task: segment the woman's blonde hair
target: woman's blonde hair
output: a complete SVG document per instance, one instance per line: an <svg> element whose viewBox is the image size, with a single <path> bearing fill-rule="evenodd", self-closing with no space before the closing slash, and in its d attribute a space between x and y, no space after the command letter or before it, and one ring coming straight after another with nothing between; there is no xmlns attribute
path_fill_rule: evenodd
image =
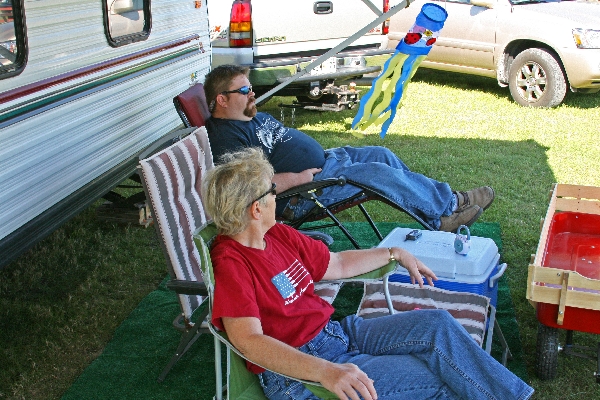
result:
<svg viewBox="0 0 600 400"><path fill-rule="evenodd" d="M231 236L240 233L248 226L249 220L246 211L254 200L269 189L274 172L273 168L265 156L262 150L258 148L248 148L237 152L224 154L221 158L221 163L206 174L202 187L202 196L204 205L208 213L212 218L220 234ZM266 204L266 196L259 200L260 204Z"/></svg>

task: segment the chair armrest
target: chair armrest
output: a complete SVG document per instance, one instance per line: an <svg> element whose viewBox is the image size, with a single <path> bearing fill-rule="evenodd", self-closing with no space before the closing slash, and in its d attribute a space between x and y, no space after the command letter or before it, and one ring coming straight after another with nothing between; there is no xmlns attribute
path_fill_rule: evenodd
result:
<svg viewBox="0 0 600 400"><path fill-rule="evenodd" d="M293 187L281 193L278 193L276 199L278 200L287 198L292 197L298 195L309 198L308 193L311 191L320 189L336 185L342 186L346 184L346 180L345 176L341 176L336 178L328 178L320 180L310 182Z"/></svg>
<svg viewBox="0 0 600 400"><path fill-rule="evenodd" d="M349 278L342 279L341 281L354 281L375 280L379 280L383 279L387 275L393 273L397 268L398 264L396 261L392 261L387 264L379 268L372 271Z"/></svg>
<svg viewBox="0 0 600 400"><path fill-rule="evenodd" d="M299 381L314 394L321 399L337 399L337 396L323 387L320 383L294 378L284 374L281 375L291 380ZM212 323L209 323L209 329L218 341L224 344L225 346L242 360L252 362L245 357L242 353L237 350L229 340L226 333L217 329ZM245 380L244 386L249 385L248 380L256 379L256 376L247 370L245 366L233 365L231 363L235 361L232 356L230 362L230 368L235 369L229 371L230 375L236 376L236 378ZM248 377L252 375L252 379ZM268 369L263 367L261 368Z"/></svg>
<svg viewBox="0 0 600 400"><path fill-rule="evenodd" d="M334 239L329 235L325 233L319 231L307 230L299 230L299 232L303 234L316 240L318 240L322 242L328 247L329 247L334 243Z"/></svg>
<svg viewBox="0 0 600 400"><path fill-rule="evenodd" d="M172 290L178 294L208 296L208 291L204 282L195 281L175 280L171 280L167 282L166 287L171 290Z"/></svg>

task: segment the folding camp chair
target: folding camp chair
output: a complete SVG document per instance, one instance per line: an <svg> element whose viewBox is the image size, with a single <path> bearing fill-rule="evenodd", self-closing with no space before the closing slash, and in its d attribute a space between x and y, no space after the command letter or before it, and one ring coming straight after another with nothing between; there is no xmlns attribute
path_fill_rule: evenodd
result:
<svg viewBox="0 0 600 400"><path fill-rule="evenodd" d="M221 361L221 343L227 347L227 399L265 399L257 376L246 369L245 358L229 341L226 334L212 325L209 318L209 328L213 334L215 339L216 398L217 400L221 400L223 395ZM194 240L201 256L202 262L201 266L205 284L209 294L209 309L212 309L212 298L214 291L214 279L209 251L209 245L216 232L214 225L210 224L197 231L194 235ZM388 277L396 268L396 262L392 262L377 270L344 281L382 280L384 287L387 287ZM316 382L302 381L309 389L319 397L325 399L336 397ZM393 312L391 298L387 296L389 300L389 312ZM321 288L327 290L327 282L323 282ZM322 296L315 284L315 293ZM334 286L340 281L333 281ZM183 281L182 287L186 285ZM177 285L178 281L173 283ZM327 300L333 301L333 298Z"/></svg>
<svg viewBox="0 0 600 400"><path fill-rule="evenodd" d="M310 182L306 184L297 186L277 195L277 201L296 197L302 197L314 202L316 206L306 215L300 218L291 219L283 215L278 215L277 219L300 230L304 223L317 221L329 218L332 222L310 227L311 231L333 226L337 226L351 242L355 248L360 248L359 243L341 221L334 214L357 205L380 241L384 238L362 203L373 200L381 201L409 215L427 229L436 230L421 218L393 201L365 186L341 176L337 178L333 178ZM209 109L202 84L197 83L184 91L173 99L175 107L183 122L187 127L194 126L203 126L205 122L210 116ZM358 194L326 207L319 202L317 192L326 187L351 184L361 189Z"/></svg>
<svg viewBox="0 0 600 400"><path fill-rule="evenodd" d="M445 309L459 321L479 346L485 346L485 351L490 353L495 324L495 310L487 297L471 293L450 291L426 286L422 288L407 284L388 281L388 277L397 267L394 261L375 271L342 281L359 281L364 283L364 293L356 314L367 319L398 312L402 312L417 309ZM216 399L221 400L223 394L221 362L221 343L227 347L227 385L226 398L231 400L236 399L265 399L257 376L247 370L245 357L229 342L226 334L209 323L209 328L214 335L215 343ZM201 256L204 281L209 294L209 307L212 311L212 298L214 291L214 279L209 251L209 245L216 232L214 225L207 225L194 233L194 240ZM299 380L318 397L326 399L335 397L318 383ZM506 366L506 356L510 354L506 345L503 362Z"/></svg>
<svg viewBox="0 0 600 400"><path fill-rule="evenodd" d="M207 103L202 83L196 83L172 99L177 112L186 127L199 127L204 126L207 119L210 118L210 111Z"/></svg>
<svg viewBox="0 0 600 400"><path fill-rule="evenodd" d="M204 321L208 313L208 307L200 308L208 293L202 280L200 268L201 261L197 250L193 243L192 234L199 226L206 224L209 218L205 213L200 196L201 179L203 174L214 166L205 127L189 128L176 131L146 149L140 156L140 165L138 170L159 238L164 252L171 281L166 286L177 293L182 312L173 322L174 327L183 332L177 351L157 379L162 382L172 367L194 343L202 333L209 333ZM318 294L325 299L332 302L341 287L341 282L330 282L320 286ZM331 238L318 232L308 232L309 236L331 245Z"/></svg>
<svg viewBox="0 0 600 400"><path fill-rule="evenodd" d="M374 200L382 202L409 215L424 227L429 230L435 230L432 226L415 214L399 205L392 200L364 185L341 176L337 178L331 178L307 183L290 189L277 195L277 200L290 199L294 197L301 197L311 201L316 205L307 214L299 218L290 218L285 215L278 216L278 219L300 230L302 225L309 222L319 221L328 218L333 222L317 225L311 225L311 229L320 229L334 226L339 228L350 241L356 249L360 248L360 245L347 228L335 215L344 210L357 206L360 210L376 235L379 240L383 240L383 236L375 224L373 220L364 206L363 203ZM357 194L328 206L323 205L318 198L317 192L325 187L349 184L361 189Z"/></svg>
<svg viewBox="0 0 600 400"><path fill-rule="evenodd" d="M380 282L365 282L363 297L358 307L357 315L365 318L375 318L389 313L390 301L394 312L403 312L418 309L443 309L449 312L467 331L480 347L484 348L487 353L491 354L493 337L496 332L502 348L502 363L506 366L507 360L512 356L496 319L496 309L491 303L490 298L479 294L446 290L428 286L420 287L409 284L397 282L390 282L386 287Z"/></svg>
<svg viewBox="0 0 600 400"><path fill-rule="evenodd" d="M157 153L140 160L139 171L154 222L167 262L167 267L171 280L193 282L200 287L194 292L180 290L176 287L167 286L177 292L182 312L173 322L174 326L182 332L182 338L175 354L157 379L162 382L173 366L198 338L200 334L208 332L206 325L202 329L202 324L208 313L208 307L200 308L208 293L202 281L200 256L193 242L192 234L199 227L206 223L207 219L200 196L201 177L213 164L205 128L198 128L184 138ZM158 145L145 153L152 154L154 150L163 146Z"/></svg>

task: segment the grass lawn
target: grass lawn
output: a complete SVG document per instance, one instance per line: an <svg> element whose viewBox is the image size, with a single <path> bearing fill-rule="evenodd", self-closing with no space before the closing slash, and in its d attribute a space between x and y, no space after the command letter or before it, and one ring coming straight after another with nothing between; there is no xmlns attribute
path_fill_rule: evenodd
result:
<svg viewBox="0 0 600 400"><path fill-rule="evenodd" d="M559 356L559 378L549 382L538 380L533 372L538 321L525 297L527 266L538 242L541 220L547 208L549 191L553 182L600 186L598 130L600 123L600 95L568 94L564 104L554 109L523 108L511 101L508 89L498 87L493 79L432 71L421 68L414 77L385 139L380 138L377 128L369 128L361 138L351 133L350 126L356 110L326 113L295 111L295 126L317 139L324 147L382 145L391 149L413 170L450 184L454 189L465 190L485 184L495 188L496 201L482 216L480 221L501 223L504 259L510 265L506 273L514 303L531 384L536 390L535 399L600 399L600 385L595 383L596 362L588 359ZM58 399L81 372L102 350L116 328L146 294L153 290L165 276L164 260L153 230L100 222L94 217L97 202L0 272L0 399ZM367 206L377 221L408 221L404 215L385 206L375 203ZM274 98L260 109L280 118L279 102L291 103L291 98ZM575 343L596 347L600 339L597 335L575 332ZM346 220L362 220L358 213L344 212ZM285 109L285 124L291 124L291 110Z"/></svg>

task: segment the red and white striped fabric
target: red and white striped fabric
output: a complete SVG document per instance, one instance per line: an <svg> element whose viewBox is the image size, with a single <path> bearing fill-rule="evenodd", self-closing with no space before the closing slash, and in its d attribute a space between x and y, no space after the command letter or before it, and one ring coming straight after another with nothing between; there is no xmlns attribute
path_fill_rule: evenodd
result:
<svg viewBox="0 0 600 400"><path fill-rule="evenodd" d="M463 292L457 292L426 286L421 288L416 285L394 282L388 283L394 309L398 312L410 311L417 309L445 309L462 325L478 344L482 346L486 330L490 298L481 295ZM384 297L382 283L370 283L365 283L365 291L356 315L366 318L370 318L389 315L386 301Z"/></svg>
<svg viewBox="0 0 600 400"><path fill-rule="evenodd" d="M214 166L206 129L200 127L183 139L160 152L140 161L143 177L153 212L154 221L158 226L166 255L170 275L172 279L197 281L202 281L200 266L200 256L193 241L193 232L206 223L209 218L205 213L200 193L202 176ZM179 295L184 317L189 318L193 312L201 303L204 298L197 296Z"/></svg>

